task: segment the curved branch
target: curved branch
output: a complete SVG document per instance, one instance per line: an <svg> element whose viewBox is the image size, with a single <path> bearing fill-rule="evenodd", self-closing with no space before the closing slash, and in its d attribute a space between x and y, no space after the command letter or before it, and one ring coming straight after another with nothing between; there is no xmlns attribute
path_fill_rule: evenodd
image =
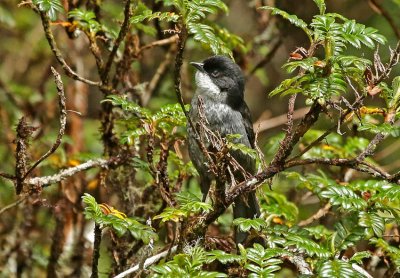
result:
<svg viewBox="0 0 400 278"><path fill-rule="evenodd" d="M71 68L66 62L62 55L62 54L58 47L51 29L50 26L50 22L49 17L45 14L47 13L37 10L40 15L42 23L46 38L49 44L51 49L55 56L57 60L61 65L66 75L72 78L72 79L80 81L85 83L89 85L97 86L101 87L103 83L94 81L84 78L80 76L74 71Z"/></svg>
<svg viewBox="0 0 400 278"><path fill-rule="evenodd" d="M102 81L106 84L108 84L108 75L109 73L116 54L121 43L124 39L129 29L130 23L129 21L131 16L132 16L132 12L130 8L131 6L131 0L126 0L126 2L124 10L124 20L117 38L114 43L114 45L110 54L107 61L101 76Z"/></svg>
<svg viewBox="0 0 400 278"><path fill-rule="evenodd" d="M118 165L121 163L122 159L118 157L115 157L108 160L104 159L96 159L87 161L77 166L68 168L62 170L56 174L49 176L36 177L28 179L25 182L26 184L44 186L62 181L68 177L70 177L79 172L84 171L91 168L97 167L106 168L112 166Z"/></svg>
<svg viewBox="0 0 400 278"><path fill-rule="evenodd" d="M146 268L151 265L159 261L159 260L168 256L168 254L175 253L177 250L177 245L176 245L172 247L172 248L155 255L145 260L144 265L143 263L143 268ZM140 268L140 264L138 264L133 267L115 276L114 278L121 278L126 277L126 276L139 270Z"/></svg>
<svg viewBox="0 0 400 278"><path fill-rule="evenodd" d="M52 67L51 66L51 70L54 76L57 89L58 97L59 97L60 117L59 119L60 123L60 127L56 141L54 143L50 149L38 160L32 165L23 177L24 180L41 162L55 152L61 143L62 138L65 132L67 112L66 107L66 100L64 92L63 84L60 76L58 72Z"/></svg>

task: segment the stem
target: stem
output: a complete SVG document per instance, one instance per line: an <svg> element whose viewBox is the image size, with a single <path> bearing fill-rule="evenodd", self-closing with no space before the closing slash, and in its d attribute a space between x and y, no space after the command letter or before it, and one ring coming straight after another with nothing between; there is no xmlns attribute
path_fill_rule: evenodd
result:
<svg viewBox="0 0 400 278"><path fill-rule="evenodd" d="M101 237L102 231L100 226L101 225L96 223L95 225L94 232L94 245L93 249L92 266L92 271L91 278L98 278L98 262L100 255L100 251Z"/></svg>

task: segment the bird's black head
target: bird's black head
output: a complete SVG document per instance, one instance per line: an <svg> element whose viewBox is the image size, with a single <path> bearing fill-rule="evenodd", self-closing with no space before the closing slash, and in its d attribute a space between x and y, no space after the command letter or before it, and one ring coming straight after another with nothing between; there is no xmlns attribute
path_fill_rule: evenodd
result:
<svg viewBox="0 0 400 278"><path fill-rule="evenodd" d="M196 81L198 88L204 91L207 90L223 92L227 92L230 98L236 98L237 102L243 100L244 84L245 83L243 74L239 66L233 62L230 58L223 56L216 55L208 58L201 63L190 63L198 69L198 73L196 75Z"/></svg>

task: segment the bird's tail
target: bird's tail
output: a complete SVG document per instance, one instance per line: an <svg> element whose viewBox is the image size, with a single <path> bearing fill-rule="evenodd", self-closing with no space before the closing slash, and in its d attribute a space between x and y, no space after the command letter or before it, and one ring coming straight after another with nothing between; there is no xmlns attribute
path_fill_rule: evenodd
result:
<svg viewBox="0 0 400 278"><path fill-rule="evenodd" d="M233 208L233 212L234 218L244 218L251 219L256 218L260 216L260 209L258 201L255 192L250 192L244 196L240 196L236 198ZM240 231L236 228L235 234L235 238L236 244L243 243L246 239L249 233Z"/></svg>

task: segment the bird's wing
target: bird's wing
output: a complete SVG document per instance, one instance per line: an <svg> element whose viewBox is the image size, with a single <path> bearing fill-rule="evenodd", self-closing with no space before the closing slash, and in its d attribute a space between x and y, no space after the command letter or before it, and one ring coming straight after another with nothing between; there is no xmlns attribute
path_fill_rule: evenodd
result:
<svg viewBox="0 0 400 278"><path fill-rule="evenodd" d="M255 147L255 136L254 132L253 127L250 110L249 109L245 102L241 105L239 110L243 118L243 122L247 135L249 141L252 148L254 149Z"/></svg>

